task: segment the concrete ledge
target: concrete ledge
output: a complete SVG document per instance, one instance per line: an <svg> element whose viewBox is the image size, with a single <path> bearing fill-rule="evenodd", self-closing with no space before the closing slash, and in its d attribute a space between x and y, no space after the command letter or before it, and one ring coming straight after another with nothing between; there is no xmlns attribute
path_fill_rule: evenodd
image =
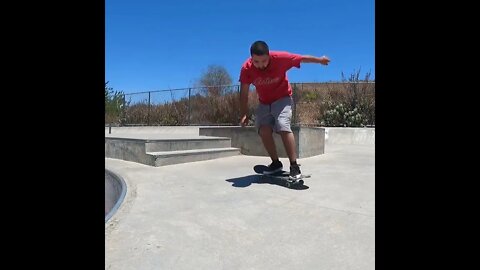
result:
<svg viewBox="0 0 480 270"><path fill-rule="evenodd" d="M199 126L139 126L117 127L112 126L110 129L107 125L105 128L105 135L110 134L113 136L117 135L130 134L179 134L186 135L184 134L194 135L198 135Z"/></svg>
<svg viewBox="0 0 480 270"><path fill-rule="evenodd" d="M375 128L362 128L340 127L327 127L326 130L326 136L325 136L327 144L344 144L365 145L375 145Z"/></svg>
<svg viewBox="0 0 480 270"><path fill-rule="evenodd" d="M231 138L232 147L240 148L241 154L255 156L268 156L268 154L264 148L260 136L258 135L255 127L242 127L237 126L233 127L201 127L199 130L199 135L204 136L227 137ZM293 127L292 130L294 134L297 153L297 157L301 158L324 154L325 140L325 128L297 127ZM280 135L274 133L274 139L279 157L286 158L287 156Z"/></svg>
<svg viewBox="0 0 480 270"><path fill-rule="evenodd" d="M123 179L119 176L109 170L105 169L105 222L107 222L113 215L122 203L126 193L126 185Z"/></svg>

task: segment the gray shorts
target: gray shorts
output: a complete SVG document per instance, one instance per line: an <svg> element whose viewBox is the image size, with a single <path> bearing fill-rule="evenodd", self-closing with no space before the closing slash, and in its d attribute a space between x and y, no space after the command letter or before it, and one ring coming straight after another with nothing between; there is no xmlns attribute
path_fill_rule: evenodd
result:
<svg viewBox="0 0 480 270"><path fill-rule="evenodd" d="M291 97L287 96L276 101L269 105L262 104L260 103L255 112L255 125L257 129L258 133L261 126L267 125L272 127L273 131L277 133L281 131L292 132L290 125L292 116L292 107L293 101Z"/></svg>

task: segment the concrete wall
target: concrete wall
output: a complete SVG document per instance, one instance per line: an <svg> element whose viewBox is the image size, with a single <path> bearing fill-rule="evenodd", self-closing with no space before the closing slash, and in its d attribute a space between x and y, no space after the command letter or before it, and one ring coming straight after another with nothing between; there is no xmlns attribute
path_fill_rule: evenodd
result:
<svg viewBox="0 0 480 270"><path fill-rule="evenodd" d="M230 137L232 142L232 147L239 148L242 154L256 156L268 156L268 155L259 136L255 127L241 127L201 127L198 133L203 136L207 136ZM325 132L323 128L292 127L292 130L294 134L297 153L297 157L300 158L323 154L325 141L324 138ZM274 139L279 157L287 158L286 152L280 135L274 133Z"/></svg>
<svg viewBox="0 0 480 270"><path fill-rule="evenodd" d="M362 128L340 127L329 127L325 128L326 132L325 138L326 140L326 144L345 144L366 145L375 145L375 128Z"/></svg>
<svg viewBox="0 0 480 270"><path fill-rule="evenodd" d="M116 134L176 134L180 134L222 137L226 137L231 138L231 146L240 149L241 153L245 155L260 156L268 156L261 140L254 127L226 126L209 127L201 126L143 126L139 127L112 127L112 137ZM297 152L297 157L302 158L322 154L325 152L325 145L332 144L342 144L375 145L375 128L326 127L322 128L293 127ZM143 163L153 166L155 165L155 157L146 154L145 141L139 140L116 140L112 138L106 139L105 148L105 156L108 157ZM280 157L285 158L287 157L280 135L274 133L274 140L277 147L277 151ZM106 127L106 134L108 134L108 127Z"/></svg>
<svg viewBox="0 0 480 270"><path fill-rule="evenodd" d="M295 134L296 139L298 137L299 144L298 151L298 157L308 157L326 153L325 152L325 128L314 128L300 127L298 134Z"/></svg>

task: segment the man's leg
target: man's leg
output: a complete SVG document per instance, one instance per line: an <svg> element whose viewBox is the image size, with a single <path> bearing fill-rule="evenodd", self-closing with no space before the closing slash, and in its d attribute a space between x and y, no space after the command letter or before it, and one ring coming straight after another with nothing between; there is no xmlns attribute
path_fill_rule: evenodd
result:
<svg viewBox="0 0 480 270"><path fill-rule="evenodd" d="M290 161L290 176L293 178L301 178L301 172L297 163L296 149L295 140L293 133L291 129L292 105L293 101L290 97L280 99L272 104L272 114L275 119L275 131L280 134L283 143L288 157Z"/></svg>
<svg viewBox="0 0 480 270"><path fill-rule="evenodd" d="M271 107L272 114L275 120L275 131L280 135L288 157L291 163L296 161L296 152L295 141L293 133L291 129L292 106L292 102L293 102L291 97L285 97L274 102Z"/></svg>
<svg viewBox="0 0 480 270"><path fill-rule="evenodd" d="M301 171L298 164L297 165L296 152L296 147L293 132L281 131L278 133L280 134L286 151L289 159L290 161L290 177L294 179L298 179L301 178Z"/></svg>
<svg viewBox="0 0 480 270"><path fill-rule="evenodd" d="M296 162L296 150L295 139L293 133L294 132L280 131L279 133L281 136L287 155L290 161L290 163Z"/></svg>
<svg viewBox="0 0 480 270"><path fill-rule="evenodd" d="M263 125L259 127L259 134L262 140L264 146L269 155L272 160L273 161L278 160L278 155L276 150L276 146L273 137L273 130L271 126Z"/></svg>
<svg viewBox="0 0 480 270"><path fill-rule="evenodd" d="M264 174L271 174L282 170L284 165L279 161L275 143L273 137L273 126L275 122L273 116L270 111L270 106L260 104L256 111L255 125L256 125L258 133L261 138L263 144L272 161L272 162L264 172Z"/></svg>

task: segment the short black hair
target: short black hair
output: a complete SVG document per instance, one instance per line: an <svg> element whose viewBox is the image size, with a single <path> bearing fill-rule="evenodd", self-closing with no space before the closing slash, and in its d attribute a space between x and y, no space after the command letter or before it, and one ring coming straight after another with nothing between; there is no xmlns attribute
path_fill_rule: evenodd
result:
<svg viewBox="0 0 480 270"><path fill-rule="evenodd" d="M261 56L262 55L268 55L269 53L269 48L265 41L256 41L251 45L250 50L251 55L253 55L253 54Z"/></svg>

